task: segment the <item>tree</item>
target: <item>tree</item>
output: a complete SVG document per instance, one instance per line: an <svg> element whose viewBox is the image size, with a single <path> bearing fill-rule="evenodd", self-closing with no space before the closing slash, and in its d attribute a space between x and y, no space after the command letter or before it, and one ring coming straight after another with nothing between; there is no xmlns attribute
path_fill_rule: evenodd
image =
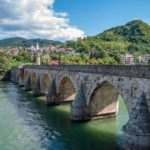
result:
<svg viewBox="0 0 150 150"><path fill-rule="evenodd" d="M1 52L0 55L0 71L3 72L4 72L11 68L12 57L8 54L4 52L5 53Z"/></svg>

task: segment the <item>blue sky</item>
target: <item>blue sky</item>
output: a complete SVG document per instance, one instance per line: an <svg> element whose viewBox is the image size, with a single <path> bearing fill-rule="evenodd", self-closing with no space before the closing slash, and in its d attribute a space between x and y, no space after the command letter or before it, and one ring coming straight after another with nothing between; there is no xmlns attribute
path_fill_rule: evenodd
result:
<svg viewBox="0 0 150 150"><path fill-rule="evenodd" d="M83 37L91 35L95 35L103 31L112 27L125 24L130 21L134 19L140 19L150 24L150 0L1 0L0 9L0 39L11 37L16 37L16 36L28 38L40 38L56 40L64 41L69 40L75 40L79 37Z"/></svg>
<svg viewBox="0 0 150 150"><path fill-rule="evenodd" d="M68 13L69 14L70 24L78 27L84 31L85 31L86 35L93 35L103 31L108 28L113 27L118 25L122 25L134 19L140 19L148 23L150 23L150 0L57 0L54 5L54 9L57 11L64 11Z"/></svg>

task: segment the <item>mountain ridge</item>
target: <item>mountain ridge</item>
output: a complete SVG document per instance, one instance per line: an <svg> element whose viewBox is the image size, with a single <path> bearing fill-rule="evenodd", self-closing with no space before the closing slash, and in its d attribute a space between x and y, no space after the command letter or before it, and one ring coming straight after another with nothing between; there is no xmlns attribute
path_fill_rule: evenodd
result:
<svg viewBox="0 0 150 150"><path fill-rule="evenodd" d="M19 37L13 37L11 38L1 39L0 42L0 47L5 47L3 48L8 47L30 47L33 43L34 45L38 42L40 46L40 47L47 46L50 44L58 45L63 43L59 41L50 40L46 39L38 39L40 38L34 39L30 39Z"/></svg>
<svg viewBox="0 0 150 150"><path fill-rule="evenodd" d="M94 36L87 37L83 39L78 39L76 42L72 41L68 41L67 44L68 47L75 47L73 48L77 50L77 52L93 53L101 53L101 51L104 51L108 53L111 55L110 53L118 53L122 54L126 53L130 53L132 54L138 52L141 54L150 54L150 26L146 23L140 20L133 20L123 25L114 27L104 31L104 32L101 33ZM97 54L97 57L99 57Z"/></svg>

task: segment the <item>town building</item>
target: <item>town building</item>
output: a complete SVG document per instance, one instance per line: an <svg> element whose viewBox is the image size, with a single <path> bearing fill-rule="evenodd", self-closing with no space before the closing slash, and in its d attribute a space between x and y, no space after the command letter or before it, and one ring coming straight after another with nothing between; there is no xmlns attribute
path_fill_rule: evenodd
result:
<svg viewBox="0 0 150 150"><path fill-rule="evenodd" d="M48 63L50 65L58 65L64 62L63 61L63 60L49 60Z"/></svg>
<svg viewBox="0 0 150 150"><path fill-rule="evenodd" d="M74 50L71 48L59 48L59 50L58 51L65 54L74 54Z"/></svg>
<svg viewBox="0 0 150 150"><path fill-rule="evenodd" d="M19 52L19 49L17 48L12 48L11 47L10 52L12 56L17 56Z"/></svg>
<svg viewBox="0 0 150 150"><path fill-rule="evenodd" d="M54 45L49 45L47 48L48 51L57 51L58 50L56 46Z"/></svg>
<svg viewBox="0 0 150 150"><path fill-rule="evenodd" d="M143 55L138 57L139 58L139 62L143 64L148 64L150 61L150 56L146 56Z"/></svg>
<svg viewBox="0 0 150 150"><path fill-rule="evenodd" d="M134 58L133 55L127 54L123 55L121 55L121 59L123 63L124 62L126 64L135 64Z"/></svg>
<svg viewBox="0 0 150 150"><path fill-rule="evenodd" d="M3 48L0 48L0 49L1 54L4 50Z"/></svg>

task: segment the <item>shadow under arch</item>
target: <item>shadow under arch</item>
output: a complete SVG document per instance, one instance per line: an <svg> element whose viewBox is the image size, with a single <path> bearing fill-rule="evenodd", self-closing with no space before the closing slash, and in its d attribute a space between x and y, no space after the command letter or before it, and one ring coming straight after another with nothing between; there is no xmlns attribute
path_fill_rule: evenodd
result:
<svg viewBox="0 0 150 150"><path fill-rule="evenodd" d="M31 83L32 90L33 90L36 84L37 80L37 76L35 72L32 74Z"/></svg>
<svg viewBox="0 0 150 150"><path fill-rule="evenodd" d="M43 94L47 94L48 92L49 87L51 83L51 79L50 79L48 74L46 73L42 76L41 83L41 91Z"/></svg>
<svg viewBox="0 0 150 150"><path fill-rule="evenodd" d="M22 69L20 69L19 78L22 80L24 80L24 70Z"/></svg>
<svg viewBox="0 0 150 150"><path fill-rule="evenodd" d="M91 119L92 118L103 118L112 117L117 115L119 110L119 95L121 96L128 111L128 109L124 99L123 95L114 85L107 81L104 81L96 85L91 94L89 99L88 106L89 111Z"/></svg>
<svg viewBox="0 0 150 150"><path fill-rule="evenodd" d="M73 82L70 78L71 77L65 76L62 78L61 78L57 88L57 100L59 103L64 102L69 102L74 100L76 94L76 90Z"/></svg>
<svg viewBox="0 0 150 150"><path fill-rule="evenodd" d="M29 74L27 70L24 72L24 81L26 82L29 76Z"/></svg>

